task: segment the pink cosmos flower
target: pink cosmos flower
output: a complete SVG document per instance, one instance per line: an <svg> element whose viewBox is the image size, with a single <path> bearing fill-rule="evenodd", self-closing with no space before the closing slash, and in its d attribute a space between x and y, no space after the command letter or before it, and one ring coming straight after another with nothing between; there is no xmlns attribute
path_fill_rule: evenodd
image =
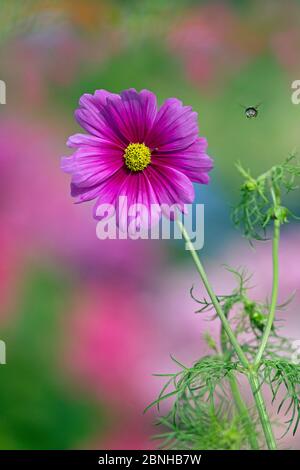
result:
<svg viewBox="0 0 300 470"><path fill-rule="evenodd" d="M194 190L192 182L207 184L209 180L208 172L212 169L212 161L206 153L207 145L206 139L198 136L197 113L174 98L167 99L158 111L156 96L148 90L138 92L134 89L124 90L119 96L104 90L97 90L94 95L84 94L79 101L80 107L75 113L76 120L89 134L75 134L68 139L67 146L76 148L73 155L62 159L62 169L72 175L71 194L79 202L96 199L94 214L95 218L100 218L96 211L100 204L112 204L116 209L118 226L122 229L128 226L129 221L128 212L120 202L120 196L127 196L127 208L134 204L140 204L145 210L142 220L149 225L158 219L162 211L158 208L155 215L151 214L151 205L165 205L169 207L175 205L183 211L185 203L191 203L194 198Z"/></svg>

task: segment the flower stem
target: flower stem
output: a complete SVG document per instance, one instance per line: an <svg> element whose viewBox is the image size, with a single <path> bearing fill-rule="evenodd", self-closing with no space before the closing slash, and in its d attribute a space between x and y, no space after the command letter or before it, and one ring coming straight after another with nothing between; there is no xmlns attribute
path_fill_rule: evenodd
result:
<svg viewBox="0 0 300 470"><path fill-rule="evenodd" d="M259 450L259 445L257 440L255 428L252 422L251 418L249 414L248 409L244 402L240 392L236 378L233 373L229 373L229 382L231 390L232 395L235 403L236 408L241 418L244 425L245 431L246 431L249 443L252 450Z"/></svg>
<svg viewBox="0 0 300 470"><path fill-rule="evenodd" d="M271 302L270 309L266 326L263 334L262 341L255 359L254 364L257 367L259 367L260 363L268 341L272 328L274 321L276 309L278 294L279 272L279 262L278 255L280 236L280 223L277 219L274 222L274 227L273 246L272 250L273 262L273 281Z"/></svg>
<svg viewBox="0 0 300 470"><path fill-rule="evenodd" d="M250 446L251 450L259 450L259 444L257 438L255 426L253 423L247 407L242 398L239 388L237 380L233 372L228 373L228 379L233 399L235 403L236 410L241 417L248 439ZM229 352L227 346L227 336L222 325L221 330L221 340L220 338L222 354L227 356Z"/></svg>
<svg viewBox="0 0 300 470"><path fill-rule="evenodd" d="M259 415L262 427L265 437L267 445L269 450L276 450L277 446L268 415L263 397L260 388L261 388L259 382L256 372L250 373L248 377L251 388L254 398Z"/></svg>
<svg viewBox="0 0 300 470"><path fill-rule="evenodd" d="M197 270L208 293L216 311L222 323L224 329L230 341L232 346L241 362L244 367L248 369L249 365L248 361L241 347L238 342L232 329L213 290L206 275L204 268L197 253L191 240L184 226L180 220L177 220L178 225L188 248L190 252L196 266Z"/></svg>
<svg viewBox="0 0 300 470"><path fill-rule="evenodd" d="M208 279L203 266L191 240L184 226L181 221L177 219L177 223L192 257L198 272L214 306L232 346L244 368L249 371L248 378L254 398L266 441L269 450L276 450L276 443L262 394L260 389L259 382L256 370L249 362L240 345L236 337L211 286ZM273 246L273 264L275 261L274 278L274 284L277 288L273 288L272 300L270 313L272 314L273 318L272 322L269 320L265 330L264 337L265 344L260 353L263 354L273 323L277 301L278 279L278 259L279 227L275 220L275 230Z"/></svg>

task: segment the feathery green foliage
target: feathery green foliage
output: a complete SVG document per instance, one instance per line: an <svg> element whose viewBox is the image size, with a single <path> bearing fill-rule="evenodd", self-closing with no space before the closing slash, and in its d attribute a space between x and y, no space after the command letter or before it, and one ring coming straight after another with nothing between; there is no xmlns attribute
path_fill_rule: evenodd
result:
<svg viewBox="0 0 300 470"><path fill-rule="evenodd" d="M294 364L285 359L277 359L275 360L264 360L260 370L262 377L264 383L268 384L272 392L272 402L274 403L278 397L280 401L278 408L278 413L285 408L284 414L287 418L287 428L284 435L293 427L293 435L296 433L300 419L300 364ZM281 394L283 391L283 397Z"/></svg>
<svg viewBox="0 0 300 470"><path fill-rule="evenodd" d="M255 355L265 327L268 316L269 306L268 301L262 302L254 300L250 297L250 292L252 288L250 284L252 277L246 270L241 268L235 269L226 266L226 269L236 277L237 281L237 287L230 294L224 295L217 295L218 300L222 307L227 318L230 318L232 326L236 335L240 340L241 345L249 359L253 359ZM281 336L280 331L281 323L280 318L273 324L269 341L265 351L265 357L270 359L275 358L289 356L296 351L292 339ZM201 305L200 309L196 310L196 313L203 313L213 311L213 304L205 298L201 300L195 297L192 286L190 292L194 301ZM223 331L221 338L223 353L225 349L229 357L234 353L226 335ZM277 306L277 310L281 311L286 309L293 299L294 295L293 293L287 301ZM212 319L217 318L213 314Z"/></svg>
<svg viewBox="0 0 300 470"><path fill-rule="evenodd" d="M245 237L251 240L266 240L266 232L270 222L275 219L279 219L281 223L287 223L290 217L297 218L290 210L281 205L280 199L283 194L287 194L292 191L299 188L295 183L296 179L300 176L300 165L295 156L296 155L292 155L281 164L275 166L257 178L253 178L249 170L245 170L239 162L236 167L240 173L245 179L245 181L241 188L241 195L239 203L232 211L232 219L235 226L241 229Z"/></svg>
<svg viewBox="0 0 300 470"><path fill-rule="evenodd" d="M229 401L229 392L227 379L230 372L238 370L238 363L227 361L218 356L206 356L189 368L175 361L181 368L180 372L167 375L168 380L158 398L147 409L152 406L159 405L164 400L173 397L173 401L171 409L167 416L159 418L158 423L168 429L155 437L161 441L161 447L171 449L238 449L247 447L247 437L243 417L235 413Z"/></svg>
<svg viewBox="0 0 300 470"><path fill-rule="evenodd" d="M155 439L159 440L161 448L165 449L186 450L199 450L203 449L212 450L233 450L246 449L248 444L244 423L239 415L233 413L231 403L223 401L223 406L212 410L208 403L199 401L189 401L181 403L177 410L177 419L175 423L170 417L163 417L159 419L158 423L166 428L166 432L156 435Z"/></svg>
<svg viewBox="0 0 300 470"><path fill-rule="evenodd" d="M220 356L205 356L189 368L183 365L173 358L171 359L182 368L178 373L168 374L155 374L158 376L164 376L169 377L158 398L147 407L146 411L151 407L155 405L159 406L162 401L174 396L175 398L172 414L175 421L176 419L177 404L184 398L190 399L190 394L197 394L197 398L210 400L213 404L214 394L220 395L225 392L223 385L223 381L230 371L237 370L238 364L234 362L224 361ZM173 391L168 391L172 385Z"/></svg>
<svg viewBox="0 0 300 470"><path fill-rule="evenodd" d="M162 448L186 449L255 449L266 446L272 450L276 450L276 442L261 387L265 384L271 388L273 405L279 399L278 413L283 412L287 418L285 435L291 429L296 433L300 419L300 367L289 360L296 351L292 340L280 335L280 319L276 313L287 308L293 298L293 295L282 304L278 305L279 269L278 252L281 226L287 223L290 217L297 218L290 210L282 205L282 200L285 195L297 188L295 181L300 175L300 165L293 154L280 165L276 165L256 179L239 164L238 169L245 179L241 189L241 200L232 213L233 223L241 229L245 237L251 240L266 240L269 225L273 224L272 249L273 273L272 293L269 300L259 301L251 296L251 275L244 269L234 269L227 266L227 270L234 275L237 281L237 287L229 294L215 294L200 260L190 241L187 233L181 228L184 239L189 244L197 270L207 291L209 298L197 299L191 287L190 295L200 307L196 312L201 314L212 313L211 320L218 318L221 322L219 342L206 331L204 338L213 353L209 356L205 356L189 368L175 361L181 369L177 374L167 374L168 380L157 399L150 406L157 405L158 409L162 400L172 399L172 406L167 416L159 418L159 423L166 428L165 432L157 436L162 442ZM237 380L238 374L244 375L251 389L255 406L252 412L244 401Z"/></svg>

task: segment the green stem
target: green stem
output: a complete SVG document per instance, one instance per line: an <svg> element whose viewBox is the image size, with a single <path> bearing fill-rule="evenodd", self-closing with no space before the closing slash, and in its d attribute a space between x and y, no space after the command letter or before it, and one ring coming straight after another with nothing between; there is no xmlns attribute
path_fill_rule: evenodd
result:
<svg viewBox="0 0 300 470"><path fill-rule="evenodd" d="M229 382L231 390L235 405L244 425L245 430L247 434L248 439L251 449L255 450L259 450L259 445L257 440L255 428L249 414L248 409L244 402L239 389L237 381L233 373L229 373Z"/></svg>
<svg viewBox="0 0 300 470"><path fill-rule="evenodd" d="M241 417L248 439L251 450L259 450L259 444L257 438L255 426L253 423L247 407L242 398L239 388L237 380L233 372L228 373L228 379L231 390L232 396L234 400L236 409L238 413ZM229 352L227 346L227 336L222 325L221 330L221 350L223 355L227 356Z"/></svg>
<svg viewBox="0 0 300 470"><path fill-rule="evenodd" d="M177 220L178 225L188 248L190 252L196 266L197 270L208 293L216 311L222 323L224 329L235 351L243 366L248 369L249 365L248 361L245 355L236 338L232 329L212 288L207 277L204 269L199 257L189 236L184 226L181 221Z"/></svg>
<svg viewBox="0 0 300 470"><path fill-rule="evenodd" d="M278 255L280 236L280 223L277 219L274 222L274 227L273 246L272 250L273 264L273 278L272 295L271 300L270 309L267 322L259 349L254 362L254 366L259 367L260 363L268 341L272 328L274 322L277 303L278 295L279 273L279 262Z"/></svg>
<svg viewBox="0 0 300 470"><path fill-rule="evenodd" d="M278 296L279 276L279 261L278 257L280 236L280 221L276 220L274 222L274 231L272 251L273 267L273 273L272 294L270 308L267 322L259 349L254 362L254 368L257 370L261 362L271 332L275 317ZM268 447L271 450L276 450L276 443L270 422L260 388L259 381L257 377L257 373L255 372L249 375L249 381L256 404L259 413L262 426Z"/></svg>
<svg viewBox="0 0 300 470"><path fill-rule="evenodd" d="M188 248L190 252L198 272L204 284L216 311L222 323L224 329L229 339L232 346L244 368L250 371L248 377L251 388L257 408L261 423L268 447L271 450L276 449L276 443L262 394L260 390L258 377L256 372L249 363L244 353L235 336L219 302L209 282L199 257L187 232L181 221L177 220L178 225ZM269 329L268 337L265 333L266 343L267 341L272 327L272 323L267 323L266 331ZM279 234L275 233L275 239L278 241L273 244L273 253L275 253L275 248L279 241ZM276 289L274 289L272 300L272 305L274 301ZM278 255L277 257L273 255L273 260L278 261ZM277 295L276 296L274 311L276 307ZM276 270L278 276L278 265ZM275 280L276 282L276 275L274 275ZM274 227L278 227L276 223Z"/></svg>
<svg viewBox="0 0 300 470"><path fill-rule="evenodd" d="M261 423L267 444L269 450L276 450L277 446L268 415L263 397L261 392L260 387L259 381L256 373L250 373L248 377L251 388L254 398L259 415Z"/></svg>

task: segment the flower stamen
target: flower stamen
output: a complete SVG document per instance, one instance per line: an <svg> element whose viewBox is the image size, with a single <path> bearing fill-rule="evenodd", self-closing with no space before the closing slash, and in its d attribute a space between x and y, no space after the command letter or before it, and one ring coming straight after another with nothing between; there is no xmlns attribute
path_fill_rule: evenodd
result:
<svg viewBox="0 0 300 470"><path fill-rule="evenodd" d="M149 148L143 143L131 143L126 147L124 155L125 163L128 169L134 172L143 171L151 162L151 152Z"/></svg>

